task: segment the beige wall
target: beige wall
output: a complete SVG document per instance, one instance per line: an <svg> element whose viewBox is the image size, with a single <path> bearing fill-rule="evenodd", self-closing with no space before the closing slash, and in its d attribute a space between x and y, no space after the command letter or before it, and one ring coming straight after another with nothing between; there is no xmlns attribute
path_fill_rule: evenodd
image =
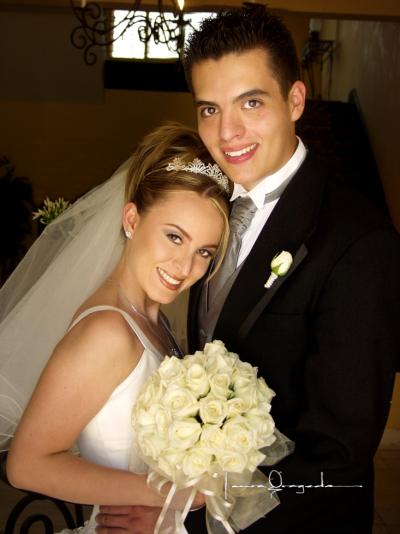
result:
<svg viewBox="0 0 400 534"><path fill-rule="evenodd" d="M336 43L333 67L333 81L331 95L332 100L346 100L351 89L355 88L358 94L367 129L381 176L382 182L393 221L400 232L400 165L398 157L400 112L400 23L390 22L338 20L340 21L324 21L322 37L334 39Z"/></svg>
<svg viewBox="0 0 400 534"><path fill-rule="evenodd" d="M94 104L59 101L10 101L0 100L0 115L1 119L0 138L1 151L9 157L16 165L17 175L29 176L34 185L35 197L38 203L47 195L51 197L62 195L68 199L72 199L107 178L116 167L128 157L145 133L165 120L178 120L187 124L194 124L194 116L190 95L183 93L163 93L120 91L105 91L103 102Z"/></svg>

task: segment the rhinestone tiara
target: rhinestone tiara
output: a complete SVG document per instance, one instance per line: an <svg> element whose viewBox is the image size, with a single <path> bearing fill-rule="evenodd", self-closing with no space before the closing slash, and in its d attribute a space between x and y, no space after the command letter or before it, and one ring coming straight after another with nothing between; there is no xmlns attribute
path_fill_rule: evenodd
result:
<svg viewBox="0 0 400 534"><path fill-rule="evenodd" d="M215 162L214 164L208 163L207 165L198 158L193 159L193 161L186 163L179 157L175 157L172 162L168 163L166 170L169 171L186 171L191 172L197 174L202 174L207 176L211 178L229 194L229 181L226 175L222 173L221 169L219 167Z"/></svg>

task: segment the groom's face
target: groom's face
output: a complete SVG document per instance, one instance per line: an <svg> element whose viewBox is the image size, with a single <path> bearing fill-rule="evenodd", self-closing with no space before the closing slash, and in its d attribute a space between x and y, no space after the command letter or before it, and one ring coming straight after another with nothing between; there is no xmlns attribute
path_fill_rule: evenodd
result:
<svg viewBox="0 0 400 534"><path fill-rule="evenodd" d="M208 59L194 64L192 71L192 81L197 112L199 134L214 159L228 176L249 191L262 179L280 169L290 158L294 152L297 144L294 127L294 123L301 114L304 106L304 94L302 82L295 82L289 93L288 98L284 98L277 80L270 69L267 51L260 49L255 49L240 53L229 53L216 60Z"/></svg>

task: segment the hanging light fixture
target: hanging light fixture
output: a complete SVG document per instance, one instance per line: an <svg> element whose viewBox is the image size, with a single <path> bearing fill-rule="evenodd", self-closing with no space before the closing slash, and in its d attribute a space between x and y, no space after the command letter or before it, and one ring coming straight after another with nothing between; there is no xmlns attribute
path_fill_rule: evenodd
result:
<svg viewBox="0 0 400 534"><path fill-rule="evenodd" d="M70 0L72 10L79 23L72 31L70 37L72 45L83 51L84 62L88 65L94 65L97 60L97 48L109 47L118 39L122 37L129 28L136 25L139 38L143 43L148 43L152 38L156 44L166 44L168 49L181 55L184 44L184 29L186 25L190 25L190 20L184 20L183 12L184 8L184 0L171 0L171 6L165 7L162 0L158 0L158 14L154 17L149 17L147 11L140 5L142 0L135 0L122 18L117 20L113 17L112 10L107 10L98 3L81 0L78 6L74 0Z"/></svg>

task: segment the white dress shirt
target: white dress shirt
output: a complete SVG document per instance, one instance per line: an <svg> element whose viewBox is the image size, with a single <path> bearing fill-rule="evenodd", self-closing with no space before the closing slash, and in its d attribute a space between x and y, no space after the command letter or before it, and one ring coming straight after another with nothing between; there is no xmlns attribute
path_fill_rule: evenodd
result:
<svg viewBox="0 0 400 534"><path fill-rule="evenodd" d="M239 184L234 184L233 193L231 199L232 203L237 198L241 196L249 196L253 201L257 208L249 227L244 233L242 237L241 249L239 253L237 267L246 259L258 237L279 199L264 203L266 194L272 192L288 179L292 178L302 163L306 155L307 151L301 139L297 137L298 141L298 145L293 155L284 166L274 173L266 177L262 180L251 190L247 191Z"/></svg>

